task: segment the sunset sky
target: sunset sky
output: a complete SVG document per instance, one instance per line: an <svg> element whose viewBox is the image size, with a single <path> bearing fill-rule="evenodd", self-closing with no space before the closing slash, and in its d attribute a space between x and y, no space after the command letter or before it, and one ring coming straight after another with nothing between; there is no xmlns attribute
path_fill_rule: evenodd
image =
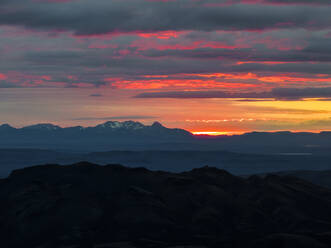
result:
<svg viewBox="0 0 331 248"><path fill-rule="evenodd" d="M87 126L111 120L134 120L149 124L157 120L168 127L183 128L193 132L210 132L231 134L253 131L276 131L280 130L303 131L331 130L331 0L1 0L0 5L0 123L8 123L17 127L38 123L52 123L64 126L78 125Z"/></svg>

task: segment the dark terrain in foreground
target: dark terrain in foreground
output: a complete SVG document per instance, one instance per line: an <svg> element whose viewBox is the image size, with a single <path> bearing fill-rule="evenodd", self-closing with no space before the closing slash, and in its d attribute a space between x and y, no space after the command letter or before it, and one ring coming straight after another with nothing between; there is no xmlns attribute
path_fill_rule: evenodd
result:
<svg viewBox="0 0 331 248"><path fill-rule="evenodd" d="M173 173L149 170L142 168L129 168L118 165L100 166L87 163L80 163L66 166L52 165L32 167L14 171L8 178L0 180L0 229L1 247L110 247L114 248L183 247L250 247L254 248L265 247L310 247L331 247L331 190L310 183L296 177L269 175L262 177L254 176L247 178L236 177L223 170L210 167L205 167L182 173Z"/></svg>

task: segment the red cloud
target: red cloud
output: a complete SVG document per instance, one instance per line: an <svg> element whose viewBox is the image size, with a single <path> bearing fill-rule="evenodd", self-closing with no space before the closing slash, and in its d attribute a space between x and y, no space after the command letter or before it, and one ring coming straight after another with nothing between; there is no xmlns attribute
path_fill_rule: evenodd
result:
<svg viewBox="0 0 331 248"><path fill-rule="evenodd" d="M0 73L0 80L6 80L7 78L8 77L4 74Z"/></svg>

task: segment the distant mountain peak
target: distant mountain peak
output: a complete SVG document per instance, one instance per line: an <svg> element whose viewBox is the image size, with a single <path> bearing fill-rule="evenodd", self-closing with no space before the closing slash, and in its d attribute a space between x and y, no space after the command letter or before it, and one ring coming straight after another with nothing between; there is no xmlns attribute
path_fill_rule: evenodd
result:
<svg viewBox="0 0 331 248"><path fill-rule="evenodd" d="M0 124L0 129L15 129L13 127L8 124L2 124L1 126Z"/></svg>
<svg viewBox="0 0 331 248"><path fill-rule="evenodd" d="M71 149L85 149L85 147L93 151L97 151L98 147L102 147L102 150L107 149L140 149L143 147L154 147L155 142L161 146L166 146L170 143L190 142L192 137L191 133L182 129L176 129L168 128L157 122L148 125L135 121L127 120L129 121L108 121L101 124L87 127L62 127L47 123L42 123L20 128L0 128L0 138L5 137L0 142L1 147L14 144L21 147L22 139L27 140L26 146L41 148L65 147Z"/></svg>
<svg viewBox="0 0 331 248"><path fill-rule="evenodd" d="M117 129L121 128L128 129L134 129L134 130L143 128L145 127L142 123L133 121L126 121L122 122L116 121L108 121L104 123L96 126L98 128L106 128Z"/></svg>
<svg viewBox="0 0 331 248"><path fill-rule="evenodd" d="M140 129L145 127L145 125L141 124L143 123L132 121L124 121L126 122L122 122L122 123L125 128Z"/></svg>
<svg viewBox="0 0 331 248"><path fill-rule="evenodd" d="M152 125L152 127L157 127L162 128L160 127L164 128L164 126L159 122L155 121Z"/></svg>
<svg viewBox="0 0 331 248"><path fill-rule="evenodd" d="M32 125L24 127L23 129L38 130L56 130L61 129L61 127L53 124L47 123L42 123L40 124Z"/></svg>
<svg viewBox="0 0 331 248"><path fill-rule="evenodd" d="M130 120L128 121L108 121L98 125L89 127L89 129L93 128L102 129L120 129L135 130L142 129L150 127L167 129L166 127L161 124L161 123L156 121L151 125L145 125L140 122ZM41 123L37 124L26 126L20 129L27 130L46 130L53 131L51 130L70 129L77 129L84 130L87 128L80 126L75 126L63 128L57 125L55 125L51 123ZM2 129L17 129L7 124L2 124L0 127Z"/></svg>

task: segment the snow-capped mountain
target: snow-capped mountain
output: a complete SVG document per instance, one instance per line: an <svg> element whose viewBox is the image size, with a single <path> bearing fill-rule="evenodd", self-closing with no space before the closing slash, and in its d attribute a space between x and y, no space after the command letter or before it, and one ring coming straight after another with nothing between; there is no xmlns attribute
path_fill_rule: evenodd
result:
<svg viewBox="0 0 331 248"><path fill-rule="evenodd" d="M129 121L120 122L118 121L109 121L102 124L96 126L95 128L106 128L119 129L121 128L126 129L130 129L134 130L141 129L145 127L147 127L146 126L139 122Z"/></svg>
<svg viewBox="0 0 331 248"><path fill-rule="evenodd" d="M57 149L66 149L81 150L83 147L89 150L94 150L131 149L132 146L142 148L149 144L149 147L154 147L153 143L165 143L182 142L191 138L193 134L181 129L171 129L164 127L161 123L156 122L151 125L145 125L139 122L131 121L126 121L122 122L116 121L110 121L91 127L84 127L80 126L63 128L54 124L44 123L28 126L21 128L14 128L6 124L0 126L0 147L19 148L28 148Z"/></svg>
<svg viewBox="0 0 331 248"><path fill-rule="evenodd" d="M33 125L25 126L21 128L14 128L8 124L4 124L0 125L0 131L13 130L23 131L26 130L32 130L39 131L37 130L50 131L56 131L67 130L65 131L74 130L78 131L93 130L129 130L156 129L175 130L179 129L169 129L165 127L159 122L155 122L151 125L145 125L139 122L133 121L122 121L124 122L116 121L108 121L106 122L95 126L89 127L76 126L63 128L59 126L49 123L42 123Z"/></svg>
<svg viewBox="0 0 331 248"><path fill-rule="evenodd" d="M58 130L62 128L59 126L47 123L42 123L40 124L32 125L24 127L21 129L30 130L49 130L47 131Z"/></svg>

